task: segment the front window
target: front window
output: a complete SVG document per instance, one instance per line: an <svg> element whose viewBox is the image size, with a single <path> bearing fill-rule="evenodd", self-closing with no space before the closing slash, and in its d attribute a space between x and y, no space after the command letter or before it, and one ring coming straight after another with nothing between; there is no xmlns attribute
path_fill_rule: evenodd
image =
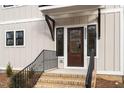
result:
<svg viewBox="0 0 124 93"><path fill-rule="evenodd" d="M24 31L22 30L18 31L7 31L6 34L6 46L23 46L24 44Z"/></svg>
<svg viewBox="0 0 124 93"><path fill-rule="evenodd" d="M64 54L64 28L63 27L61 28L57 28L56 31L56 46L57 56L63 56Z"/></svg>
<svg viewBox="0 0 124 93"><path fill-rule="evenodd" d="M13 46L14 44L14 31L10 31L6 33L6 46Z"/></svg>
<svg viewBox="0 0 124 93"><path fill-rule="evenodd" d="M16 45L23 45L24 41L24 35L23 31L16 31Z"/></svg>
<svg viewBox="0 0 124 93"><path fill-rule="evenodd" d="M94 54L96 57L96 25L88 25L87 28L87 56L90 56L92 48L93 49L95 50L95 54Z"/></svg>

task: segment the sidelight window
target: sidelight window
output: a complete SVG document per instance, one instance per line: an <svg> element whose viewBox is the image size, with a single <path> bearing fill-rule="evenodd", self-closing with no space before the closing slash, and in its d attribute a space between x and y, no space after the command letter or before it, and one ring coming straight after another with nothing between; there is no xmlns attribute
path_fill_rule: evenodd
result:
<svg viewBox="0 0 124 93"><path fill-rule="evenodd" d="M88 25L87 28L87 56L90 56L91 50L94 49L95 50L95 54L94 54L96 57L96 25Z"/></svg>
<svg viewBox="0 0 124 93"><path fill-rule="evenodd" d="M64 28L62 26L61 28L57 28L56 31L56 46L57 56L63 56L64 54Z"/></svg>

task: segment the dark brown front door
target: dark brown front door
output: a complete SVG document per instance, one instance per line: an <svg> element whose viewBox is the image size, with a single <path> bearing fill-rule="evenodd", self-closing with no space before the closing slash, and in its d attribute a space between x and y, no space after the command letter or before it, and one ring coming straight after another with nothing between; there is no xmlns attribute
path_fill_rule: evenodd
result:
<svg viewBox="0 0 124 93"><path fill-rule="evenodd" d="M83 34L84 28L82 27L77 27L73 28L69 28L67 29L68 31L68 66L79 67L83 67L84 65L84 41Z"/></svg>

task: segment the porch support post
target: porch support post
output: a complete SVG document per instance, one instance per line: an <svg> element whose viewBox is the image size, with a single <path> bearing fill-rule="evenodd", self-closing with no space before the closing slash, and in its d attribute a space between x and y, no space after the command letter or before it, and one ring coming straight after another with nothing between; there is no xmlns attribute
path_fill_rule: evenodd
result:
<svg viewBox="0 0 124 93"><path fill-rule="evenodd" d="M98 39L102 38L101 37L101 10L102 9L98 8Z"/></svg>
<svg viewBox="0 0 124 93"><path fill-rule="evenodd" d="M48 25L51 35L53 42L54 40L54 34L55 30L54 32L55 28L55 20L50 17L51 16L45 15L45 19Z"/></svg>

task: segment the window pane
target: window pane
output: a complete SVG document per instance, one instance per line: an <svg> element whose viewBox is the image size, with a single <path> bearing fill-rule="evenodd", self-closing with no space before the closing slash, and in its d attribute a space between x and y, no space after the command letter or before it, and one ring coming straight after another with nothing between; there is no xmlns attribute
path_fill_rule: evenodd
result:
<svg viewBox="0 0 124 93"><path fill-rule="evenodd" d="M23 31L16 31L16 38L23 38Z"/></svg>
<svg viewBox="0 0 124 93"><path fill-rule="evenodd" d="M95 54L94 54L96 57L96 25L88 25L87 28L87 56L90 56L91 50L94 49L95 50Z"/></svg>
<svg viewBox="0 0 124 93"><path fill-rule="evenodd" d="M6 32L6 44L7 46L11 46L14 45L14 32L12 31L10 32Z"/></svg>
<svg viewBox="0 0 124 93"><path fill-rule="evenodd" d="M24 39L24 35L23 31L16 31L16 45L23 45Z"/></svg>
<svg viewBox="0 0 124 93"><path fill-rule="evenodd" d="M81 51L81 47L80 49L81 45L81 41L80 36L81 38L81 31L79 30L74 30L70 31L70 52L73 53L80 53Z"/></svg>
<svg viewBox="0 0 124 93"><path fill-rule="evenodd" d="M57 28L56 31L56 47L57 55L59 56L63 56L64 52L64 28Z"/></svg>

